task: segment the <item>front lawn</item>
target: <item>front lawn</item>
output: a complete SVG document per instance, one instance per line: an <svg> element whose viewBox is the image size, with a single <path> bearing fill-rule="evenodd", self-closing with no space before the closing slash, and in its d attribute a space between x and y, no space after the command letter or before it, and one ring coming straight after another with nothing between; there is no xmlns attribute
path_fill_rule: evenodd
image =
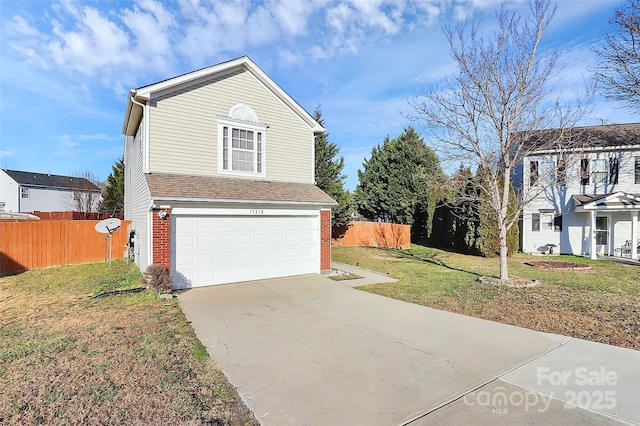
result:
<svg viewBox="0 0 640 426"><path fill-rule="evenodd" d="M115 261L109 270L106 264L97 264L49 268L0 277L0 424L22 425L27 424L154 424L179 425L212 424L217 425L257 423L232 386L195 336L175 300L163 301L152 291L93 299L89 296L111 290L137 287L140 274L134 266Z"/></svg>
<svg viewBox="0 0 640 426"><path fill-rule="evenodd" d="M359 288L366 291L430 307L547 332L554 333L640 350L640 267L624 265L610 261L596 261L570 256L537 257L519 254L509 259L509 274L513 276L540 280L540 285L528 288L513 288L478 282L479 276L498 276L500 260L452 253L413 244L411 249L402 250L365 247L332 247L333 260L385 273L400 280L394 283L378 284ZM525 262L549 259L592 265L591 270L548 270L526 266Z"/></svg>

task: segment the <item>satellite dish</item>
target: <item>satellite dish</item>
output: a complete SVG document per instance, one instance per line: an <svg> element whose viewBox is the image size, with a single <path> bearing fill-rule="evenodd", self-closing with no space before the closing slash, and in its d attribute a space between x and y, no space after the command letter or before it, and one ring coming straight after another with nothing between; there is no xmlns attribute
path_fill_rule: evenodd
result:
<svg viewBox="0 0 640 426"><path fill-rule="evenodd" d="M121 226L121 220L117 218L109 218L98 222L95 226L95 230L100 233L107 234L111 234Z"/></svg>
<svg viewBox="0 0 640 426"><path fill-rule="evenodd" d="M112 235L121 225L121 220L117 218L109 218L98 222L95 226L95 230L100 233L105 234L109 234L109 268L111 267L112 251ZM105 239L107 238L105 235Z"/></svg>

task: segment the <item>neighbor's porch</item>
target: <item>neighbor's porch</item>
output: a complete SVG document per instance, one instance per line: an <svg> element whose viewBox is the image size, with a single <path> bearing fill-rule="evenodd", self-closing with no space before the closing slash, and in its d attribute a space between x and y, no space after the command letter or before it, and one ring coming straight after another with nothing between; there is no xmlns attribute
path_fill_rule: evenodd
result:
<svg viewBox="0 0 640 426"><path fill-rule="evenodd" d="M586 222L590 230L587 234L587 250L583 251L588 254L591 259L597 259L601 255L638 260L640 251L640 241L638 221L640 210L640 196L635 194L619 193L597 196L592 196L588 199L583 199L590 196L573 197L580 204L576 206L576 212L582 212L587 215Z"/></svg>

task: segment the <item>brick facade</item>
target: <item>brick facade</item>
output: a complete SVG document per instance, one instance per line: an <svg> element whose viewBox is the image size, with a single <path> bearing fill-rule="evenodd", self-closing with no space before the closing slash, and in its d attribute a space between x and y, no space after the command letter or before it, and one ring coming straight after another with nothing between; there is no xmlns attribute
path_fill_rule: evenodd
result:
<svg viewBox="0 0 640 426"><path fill-rule="evenodd" d="M321 240L320 241L320 251L321 255L320 264L320 270L327 270L331 269L331 210L321 210L320 215L321 224L320 235Z"/></svg>
<svg viewBox="0 0 640 426"><path fill-rule="evenodd" d="M170 209L164 208L166 209L154 209L152 213L152 225L153 229L152 233L153 237L153 252L152 263L161 263L165 268L170 269L171 265L171 245L170 234L171 230ZM160 217L160 212L165 212L166 214L165 218Z"/></svg>

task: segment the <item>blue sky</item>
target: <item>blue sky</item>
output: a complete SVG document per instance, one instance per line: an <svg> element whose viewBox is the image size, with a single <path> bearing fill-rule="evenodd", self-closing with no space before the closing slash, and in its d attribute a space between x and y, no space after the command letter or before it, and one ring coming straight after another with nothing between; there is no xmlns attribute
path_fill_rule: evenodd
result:
<svg viewBox="0 0 640 426"><path fill-rule="evenodd" d="M320 104L330 141L336 143L345 159L346 187L353 190L362 161L385 136L396 137L411 123L426 137L426 131L405 117L412 112L408 102L423 89L455 71L441 26L474 18L486 32L495 25L495 12L501 2L489 0L412 1L408 0L318 1L296 0L251 1L181 0L176 2L140 1L0 1L0 168L73 175L88 170L104 181L122 152L123 140L121 129L128 90L246 54L310 113ZM557 90L569 93L582 89L596 58L591 49L601 43L610 17L621 2L600 0L559 0L555 22L543 40L545 48L558 49L565 66L557 76ZM581 124L620 123L640 121L632 112L597 96L593 104L593 113ZM526 11L529 5L522 1L506 2L507 8Z"/></svg>

